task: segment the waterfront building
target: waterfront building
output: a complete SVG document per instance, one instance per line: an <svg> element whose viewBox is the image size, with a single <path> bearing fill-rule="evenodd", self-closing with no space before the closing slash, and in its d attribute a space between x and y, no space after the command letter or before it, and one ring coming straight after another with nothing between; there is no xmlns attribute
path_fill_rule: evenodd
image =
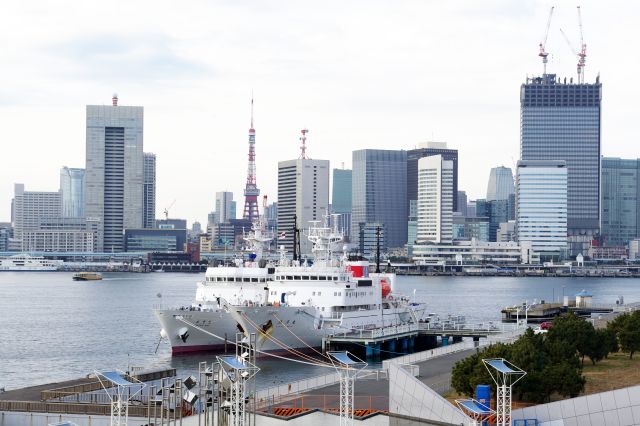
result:
<svg viewBox="0 0 640 426"><path fill-rule="evenodd" d="M423 265L441 265L444 263L452 264L479 263L490 263L499 265L516 264L520 264L522 255L520 244L513 242L489 242L473 239L468 241L455 241L444 244L420 244L414 246L413 259L416 264Z"/></svg>
<svg viewBox="0 0 640 426"><path fill-rule="evenodd" d="M516 241L516 224L515 220L508 220L510 221L500 223L499 227L497 231L497 239L496 237L497 242L503 242Z"/></svg>
<svg viewBox="0 0 640 426"><path fill-rule="evenodd" d="M99 226L99 219L93 218L87 218L52 216L41 218L40 222L37 228L32 228L24 231L22 239L22 250L32 252L96 252L97 238Z"/></svg>
<svg viewBox="0 0 640 426"><path fill-rule="evenodd" d="M457 193L457 199L456 208L455 212L457 212L466 217L467 213L467 204L468 206L467 196L466 192L458 190Z"/></svg>
<svg viewBox="0 0 640 426"><path fill-rule="evenodd" d="M97 251L122 251L124 247L124 229L138 229L143 227L143 192L144 172L143 149L143 106L119 106L117 96L114 95L112 105L87 105L86 110L86 163L85 186L85 216L100 219L100 226Z"/></svg>
<svg viewBox="0 0 640 426"><path fill-rule="evenodd" d="M533 251L538 254L542 260L557 260L565 258L567 250L567 227L568 191L567 187L568 175L566 162L555 160L532 160L528 161L519 161L517 167L517 207L516 220L517 238L520 243L529 242Z"/></svg>
<svg viewBox="0 0 640 426"><path fill-rule="evenodd" d="M155 224L156 200L156 155L152 153L143 153L144 163L144 173L143 196L143 228L153 228Z"/></svg>
<svg viewBox="0 0 640 426"><path fill-rule="evenodd" d="M84 198L85 176L85 169L79 168L69 168L65 166L60 171L60 187L59 192L61 193L62 201L62 216L67 217L75 217L79 218L84 217Z"/></svg>
<svg viewBox="0 0 640 426"><path fill-rule="evenodd" d="M602 227L601 234L606 245L626 245L629 241L640 237L640 159L631 159L609 158L604 157L602 161L602 193L601 211Z"/></svg>
<svg viewBox="0 0 640 426"><path fill-rule="evenodd" d="M586 252L592 239L600 233L600 196L601 108L602 86L598 76L595 83L574 84L571 80L562 82L553 74L546 74L541 77L528 78L520 89L521 112L521 160L556 160L565 161L568 179L567 200L567 223L569 250L571 256Z"/></svg>
<svg viewBox="0 0 640 426"><path fill-rule="evenodd" d="M79 252L86 253L95 252L95 232L79 230L39 230L27 230L23 232L22 241L22 251L29 252Z"/></svg>
<svg viewBox="0 0 640 426"><path fill-rule="evenodd" d="M417 243L444 243L451 242L453 238L452 232L453 210L453 162L446 160L440 154L421 158L418 162L418 214Z"/></svg>
<svg viewBox="0 0 640 426"><path fill-rule="evenodd" d="M492 168L490 172L489 183L488 183L486 200L490 202L496 200L508 200L510 196L515 194L514 180L511 168L501 166Z"/></svg>
<svg viewBox="0 0 640 426"><path fill-rule="evenodd" d="M278 207L277 211L278 247L283 245L290 255L293 251L293 232L294 226L300 229L300 247L302 254L311 255L311 244L306 237L311 221L318 221L323 222L325 217L329 212L329 160L314 160L306 158L300 158L295 160L282 161L278 163Z"/></svg>
<svg viewBox="0 0 640 426"><path fill-rule="evenodd" d="M441 155L447 161L453 162L453 211L459 211L457 194L458 190L458 150L454 149L449 149L446 142L438 142L431 141L424 143L420 143L416 149L407 151L407 177L406 182L407 196L407 200L418 200L418 163L419 159L430 156Z"/></svg>
<svg viewBox="0 0 640 426"><path fill-rule="evenodd" d="M182 229L172 228L152 229L143 228L139 229L125 229L125 251L130 252L181 252L185 250L185 245L187 241L187 230L183 228Z"/></svg>
<svg viewBox="0 0 640 426"><path fill-rule="evenodd" d="M626 246L611 246L613 245L604 246L593 244L591 244L587 252L587 254L592 261L617 261L624 260L629 258L628 252Z"/></svg>
<svg viewBox="0 0 640 426"><path fill-rule="evenodd" d="M332 195L331 204L331 213L341 215L337 217L338 223L338 228L342 230L348 242L350 241L351 233L352 192L352 170L344 169L333 169Z"/></svg>
<svg viewBox="0 0 640 426"><path fill-rule="evenodd" d="M228 191L222 191L220 192L216 192L215 199L215 210L216 214L215 219L219 223L224 223L236 218L236 203L233 199L233 193Z"/></svg>
<svg viewBox="0 0 640 426"><path fill-rule="evenodd" d="M353 170L352 179L352 235L360 235L362 226L370 228L375 224L382 226L385 246L381 249L404 247L407 241L408 204L406 197L407 159L407 151L364 149L353 151L352 159Z"/></svg>
<svg viewBox="0 0 640 426"><path fill-rule="evenodd" d="M27 230L38 230L42 219L52 217L60 217L62 213L62 197L60 192L25 191L24 184L16 183L14 186L14 197L12 203L13 208L12 219L14 238L19 241L22 241L23 232Z"/></svg>

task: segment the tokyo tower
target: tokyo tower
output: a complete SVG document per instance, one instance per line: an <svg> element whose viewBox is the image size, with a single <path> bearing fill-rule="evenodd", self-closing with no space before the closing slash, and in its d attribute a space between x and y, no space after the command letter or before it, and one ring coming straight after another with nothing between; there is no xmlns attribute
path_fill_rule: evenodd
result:
<svg viewBox="0 0 640 426"><path fill-rule="evenodd" d="M248 164L246 186L244 191L245 199L243 218L251 221L252 222L259 220L258 201L258 197L261 191L257 188L256 181L255 150L255 131L253 125L253 96L251 102L251 125L249 131L249 145Z"/></svg>

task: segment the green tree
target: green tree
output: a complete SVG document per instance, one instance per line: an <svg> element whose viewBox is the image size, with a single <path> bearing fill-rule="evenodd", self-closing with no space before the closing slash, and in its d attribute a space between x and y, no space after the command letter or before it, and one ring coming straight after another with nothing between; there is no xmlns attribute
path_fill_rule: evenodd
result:
<svg viewBox="0 0 640 426"><path fill-rule="evenodd" d="M558 339L549 339L544 335L535 335L532 330L527 330L524 335L510 345L499 344L488 347L482 351L456 363L452 372L452 386L459 392L468 396L472 396L478 384L489 384L495 393L495 384L481 360L489 358L504 358L526 371L527 375L517 383L513 390L515 399L522 401L539 402L549 401L554 392L563 395L577 395L584 387L580 360L574 344Z"/></svg>
<svg viewBox="0 0 640 426"><path fill-rule="evenodd" d="M616 344L615 335L612 331L604 329L595 330L594 337L590 344L586 355L591 359L593 365L607 357L617 343Z"/></svg>
<svg viewBox="0 0 640 426"><path fill-rule="evenodd" d="M620 350L624 352L628 352L631 360L635 352L640 350L640 311L635 311L632 313L625 313L617 317L608 324L608 330L614 333Z"/></svg>
<svg viewBox="0 0 640 426"><path fill-rule="evenodd" d="M549 340L560 340L565 341L573 345L581 358L582 363L584 363L584 359L589 353L593 353L593 347L596 336L595 330L592 324L584 319L570 312L559 317L553 321L553 325L547 334Z"/></svg>

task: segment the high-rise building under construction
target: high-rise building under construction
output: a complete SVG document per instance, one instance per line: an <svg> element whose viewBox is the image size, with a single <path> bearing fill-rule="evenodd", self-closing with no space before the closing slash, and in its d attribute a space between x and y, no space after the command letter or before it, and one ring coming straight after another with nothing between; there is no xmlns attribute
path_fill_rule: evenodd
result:
<svg viewBox="0 0 640 426"><path fill-rule="evenodd" d="M574 83L572 79L558 79L555 74L544 74L540 77L528 78L520 90L521 113L520 130L521 135L520 150L522 160L562 160L566 162L567 172L567 215L568 249L571 256L586 252L591 240L600 233L600 208L601 110L602 86L598 77L594 83Z"/></svg>

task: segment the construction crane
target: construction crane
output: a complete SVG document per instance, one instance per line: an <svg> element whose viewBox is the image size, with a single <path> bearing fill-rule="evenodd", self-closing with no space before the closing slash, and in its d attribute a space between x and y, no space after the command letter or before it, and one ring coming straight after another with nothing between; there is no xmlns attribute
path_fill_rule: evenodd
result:
<svg viewBox="0 0 640 426"><path fill-rule="evenodd" d="M581 7L577 6L578 21L580 33L580 45L581 50L578 54L579 59L578 64L578 82L582 85L584 82L584 70L586 59L587 54L586 53L586 44L584 43L583 32L583 28L581 14Z"/></svg>
<svg viewBox="0 0 640 426"><path fill-rule="evenodd" d="M548 58L548 52L546 52L545 48L549 32L552 16L554 11L554 7L552 6L549 14L545 34L543 40L539 45L539 52L538 56L542 57L543 67L543 75L546 75L546 68L548 61L547 56Z"/></svg>
<svg viewBox="0 0 640 426"><path fill-rule="evenodd" d="M176 201L176 199L174 199L169 206L164 209L165 220L168 220L169 210L175 203Z"/></svg>
<svg viewBox="0 0 640 426"><path fill-rule="evenodd" d="M586 44L584 43L583 34L581 14L580 6L577 6L578 17L578 21L580 34L580 50L578 51L571 42L565 32L561 28L560 30L564 38L572 53L577 56L578 60L577 67L577 79L579 84L584 84L584 70L586 59Z"/></svg>

